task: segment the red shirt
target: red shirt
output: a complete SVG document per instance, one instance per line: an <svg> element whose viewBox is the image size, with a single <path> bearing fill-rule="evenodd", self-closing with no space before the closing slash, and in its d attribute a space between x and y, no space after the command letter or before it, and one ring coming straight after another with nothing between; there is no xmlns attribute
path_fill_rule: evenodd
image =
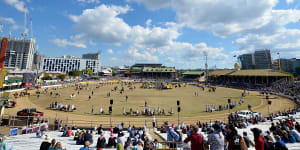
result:
<svg viewBox="0 0 300 150"><path fill-rule="evenodd" d="M72 130L71 129L67 131L67 137L70 137L72 133Z"/></svg>
<svg viewBox="0 0 300 150"><path fill-rule="evenodd" d="M255 149L258 150L264 150L264 142L261 136L259 136L258 140L255 141Z"/></svg>
<svg viewBox="0 0 300 150"><path fill-rule="evenodd" d="M203 136L197 133L195 134L196 133L192 133L189 137L184 140L185 143L189 143L187 142L191 141L191 150L203 150Z"/></svg>

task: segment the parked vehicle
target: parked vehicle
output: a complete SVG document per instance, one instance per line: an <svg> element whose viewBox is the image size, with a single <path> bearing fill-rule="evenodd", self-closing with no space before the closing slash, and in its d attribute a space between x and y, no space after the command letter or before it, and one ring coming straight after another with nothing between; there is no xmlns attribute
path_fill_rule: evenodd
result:
<svg viewBox="0 0 300 150"><path fill-rule="evenodd" d="M252 112L248 110L241 110L240 112L239 110L238 116L239 118L246 119L251 119L257 117L258 117L259 114L256 112Z"/></svg>
<svg viewBox="0 0 300 150"><path fill-rule="evenodd" d="M35 109L37 108L26 108L22 110L17 112L17 115L20 116L32 116L37 117L42 116L45 114L42 112L40 112Z"/></svg>

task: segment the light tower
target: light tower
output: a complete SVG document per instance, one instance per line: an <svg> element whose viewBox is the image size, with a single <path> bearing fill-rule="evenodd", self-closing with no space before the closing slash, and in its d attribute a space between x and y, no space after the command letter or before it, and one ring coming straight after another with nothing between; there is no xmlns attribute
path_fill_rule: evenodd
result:
<svg viewBox="0 0 300 150"><path fill-rule="evenodd" d="M26 6L24 5L23 13L24 15L24 33L22 33L22 35L25 41L27 34L28 36L26 25L26 12L27 14L26 10Z"/></svg>
<svg viewBox="0 0 300 150"><path fill-rule="evenodd" d="M203 53L203 54L205 57L205 66L206 80L206 84L208 81L208 67L207 60L208 54L205 50Z"/></svg>

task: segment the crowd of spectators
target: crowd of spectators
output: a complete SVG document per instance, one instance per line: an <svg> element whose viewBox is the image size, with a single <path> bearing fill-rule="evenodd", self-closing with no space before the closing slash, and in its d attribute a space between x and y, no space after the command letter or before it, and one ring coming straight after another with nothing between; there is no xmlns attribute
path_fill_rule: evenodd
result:
<svg viewBox="0 0 300 150"><path fill-rule="evenodd" d="M287 96L293 97L295 99L299 100L300 98L300 81L292 81L280 80L276 82L272 84L273 85L266 90L268 90L275 93L279 93L283 94Z"/></svg>

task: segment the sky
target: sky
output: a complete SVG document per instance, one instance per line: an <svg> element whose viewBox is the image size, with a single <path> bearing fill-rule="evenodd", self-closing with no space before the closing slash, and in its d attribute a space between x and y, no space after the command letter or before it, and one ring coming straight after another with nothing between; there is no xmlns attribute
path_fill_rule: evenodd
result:
<svg viewBox="0 0 300 150"><path fill-rule="evenodd" d="M14 37L20 37L24 30L24 12L26 12L26 31L31 38L31 32L37 43L37 50L44 55L51 57L58 57L62 55L69 55L80 56L85 53L102 51L100 57L102 66L114 66L131 65L135 63L161 63L167 66L173 66L179 69L189 69L204 68L206 53L209 68L233 68L237 55L248 53L261 49L270 49L273 59L278 59L278 51L281 58L300 58L300 0L0 0L0 29L3 31L0 36L8 36L10 31ZM32 32L30 26L30 18L32 18Z"/></svg>

